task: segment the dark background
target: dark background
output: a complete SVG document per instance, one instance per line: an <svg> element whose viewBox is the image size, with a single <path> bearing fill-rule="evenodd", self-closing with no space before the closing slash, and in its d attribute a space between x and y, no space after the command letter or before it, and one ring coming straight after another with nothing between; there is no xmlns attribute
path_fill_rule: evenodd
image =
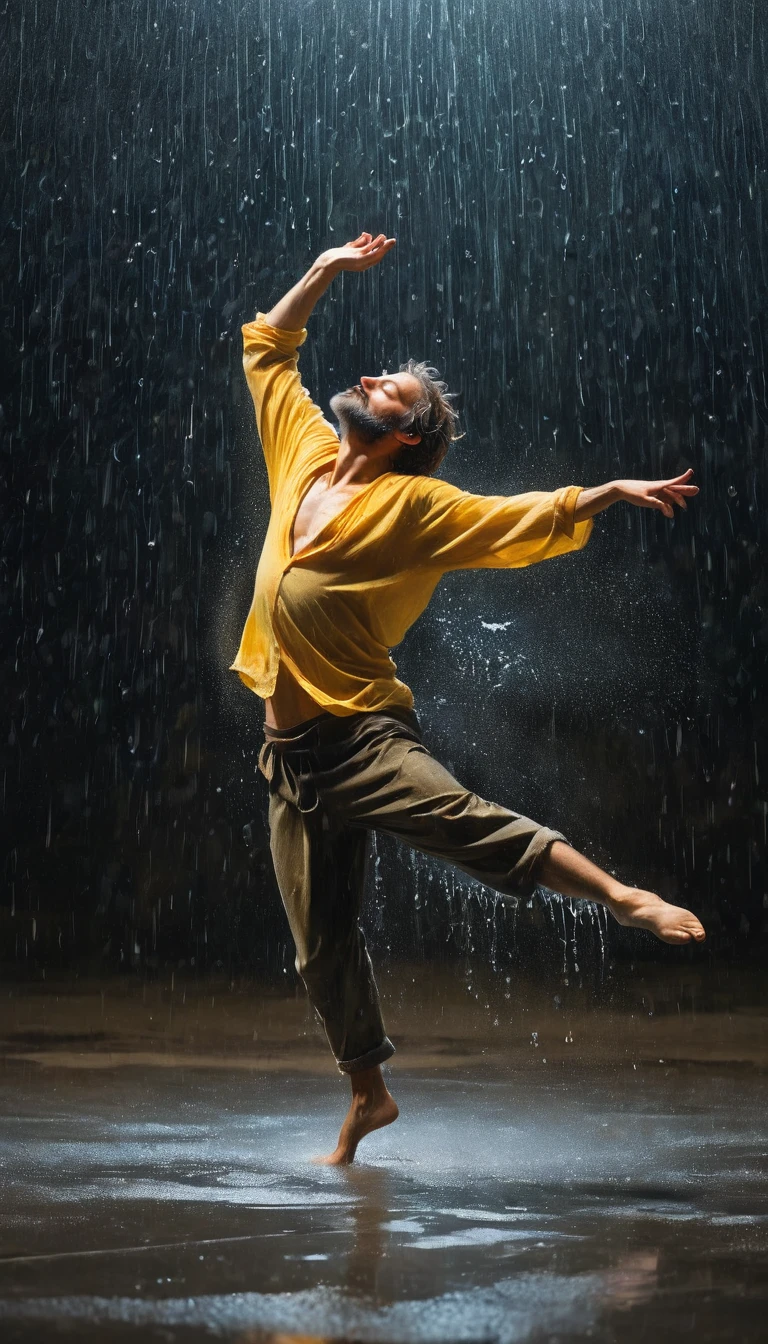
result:
<svg viewBox="0 0 768 1344"><path fill-rule="evenodd" d="M241 368L240 325L286 290L321 249L369 229L397 236L398 248L375 273L341 278L317 309L301 359L305 381L324 407L333 391L411 356L431 359L458 392L465 432L441 472L466 489L495 493L695 469L702 494L674 523L620 506L600 518L585 552L524 571L453 575L396 654L432 747L470 786L553 825L620 875L691 903L711 931L706 952L680 953L612 928L594 910L538 897L529 908L500 910L491 894L383 840L375 844L367 925L378 957L447 958L472 950L499 963L604 964L604 956L761 958L768 940L765 568L766 328L766 19L755 0L385 0L374 4L310 1L11 0L2 7L2 522L0 728L3 833L0 959L8 970L184 966L278 976L293 958L267 852L265 784L255 769L264 708L231 671L267 520L267 484Z"/></svg>

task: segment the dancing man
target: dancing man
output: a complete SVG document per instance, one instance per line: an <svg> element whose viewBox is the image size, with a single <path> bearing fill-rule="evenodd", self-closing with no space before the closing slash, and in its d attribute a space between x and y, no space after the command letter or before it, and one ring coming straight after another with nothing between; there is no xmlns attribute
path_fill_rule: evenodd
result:
<svg viewBox="0 0 768 1344"><path fill-rule="evenodd" d="M389 652L422 612L443 574L457 569L522 567L584 547L595 515L619 501L661 511L667 518L697 492L689 472L666 481L619 480L586 490L577 486L505 497L470 494L434 476L456 434L457 418L445 385L429 365L410 359L397 373L366 377L329 401L341 432L337 434L300 382L297 351L314 305L339 271L364 271L382 261L396 240L364 233L351 243L324 252L299 282L265 315L244 326L244 365L269 476L271 515L242 639L232 668L266 704L265 737L258 764L268 782L270 839L275 872L296 946L296 967L323 1022L338 1068L350 1076L353 1097L334 1152L321 1162L349 1164L362 1137L396 1119L399 1111L384 1082L380 1066L395 1053L383 1023L378 994L359 919L369 830L379 830L442 860L505 895L528 895L538 882L564 895L603 903L620 924L647 929L669 944L704 940L704 928L693 914L646 891L623 885L573 849L562 834L472 793L458 783L424 746L410 690L398 677Z"/></svg>

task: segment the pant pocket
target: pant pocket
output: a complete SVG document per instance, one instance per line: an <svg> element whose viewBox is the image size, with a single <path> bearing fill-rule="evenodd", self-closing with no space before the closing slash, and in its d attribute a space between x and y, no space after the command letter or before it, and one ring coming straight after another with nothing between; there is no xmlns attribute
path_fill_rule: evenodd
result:
<svg viewBox="0 0 768 1344"><path fill-rule="evenodd" d="M267 740L263 745L259 753L257 765L259 770L268 782L271 782L274 771L274 755L273 744Z"/></svg>
<svg viewBox="0 0 768 1344"><path fill-rule="evenodd" d="M320 804L314 777L317 763L313 754L303 750L290 752L275 749L274 743L267 742L259 754L259 768L269 783L270 794L276 794L303 814L308 814L317 810Z"/></svg>
<svg viewBox="0 0 768 1344"><path fill-rule="evenodd" d="M302 814L308 814L317 810L320 802L315 781L315 775L318 765L314 754L307 752L299 752L296 760L283 761L285 773L292 775L295 805Z"/></svg>

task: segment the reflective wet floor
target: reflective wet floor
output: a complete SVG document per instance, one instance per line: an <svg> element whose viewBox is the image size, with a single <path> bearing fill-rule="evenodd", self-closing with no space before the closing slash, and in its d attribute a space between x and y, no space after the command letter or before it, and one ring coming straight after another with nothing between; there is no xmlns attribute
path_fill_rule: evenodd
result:
<svg viewBox="0 0 768 1344"><path fill-rule="evenodd" d="M30 997L17 990L13 1014L6 1013L1 1083L0 1328L4 1340L296 1340L511 1344L518 1341L764 1341L768 1316L768 1074L765 1069L766 1021L758 1005L663 1014L657 1035L649 1013L595 1011L579 1025L526 996L539 1027L521 1029L505 1051L492 1032L494 1006L453 1004L475 1043L434 1036L435 1013L423 1008L421 1044L396 1056L388 1078L402 1109L400 1122L364 1141L358 1166L342 1170L315 1167L310 1157L333 1146L348 1086L328 1068L313 1027L298 1054L288 1044L305 1018L303 1003L272 998L272 1046L286 1021L286 1049L236 1050L237 1022L252 1021L254 998L224 1000L198 1032L230 1043L217 1060L192 1048L189 1032L168 1046L168 1035L155 1036L154 1053L127 1038L127 1022L141 1035L141 1013L154 1018L162 998L124 999L109 1029L75 1045L72 1030L55 1032L51 1013L84 1014L83 1002L38 991ZM420 1018L406 994L400 1001L415 1041Z"/></svg>

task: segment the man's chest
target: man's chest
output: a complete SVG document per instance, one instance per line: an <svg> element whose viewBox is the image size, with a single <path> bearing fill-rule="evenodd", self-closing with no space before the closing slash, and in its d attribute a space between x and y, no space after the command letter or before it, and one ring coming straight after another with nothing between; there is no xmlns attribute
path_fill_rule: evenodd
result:
<svg viewBox="0 0 768 1344"><path fill-rule="evenodd" d="M300 501L293 523L291 542L291 554L295 554L309 545L339 513L343 511L346 507L365 486L343 487L328 488L328 474L312 482Z"/></svg>

